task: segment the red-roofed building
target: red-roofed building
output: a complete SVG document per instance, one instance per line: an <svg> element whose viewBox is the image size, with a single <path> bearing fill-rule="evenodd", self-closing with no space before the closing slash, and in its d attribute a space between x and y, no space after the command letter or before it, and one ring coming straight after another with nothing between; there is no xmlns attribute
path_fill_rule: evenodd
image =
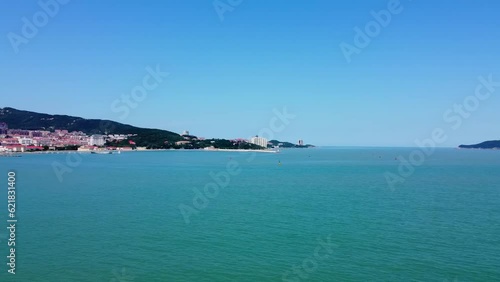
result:
<svg viewBox="0 0 500 282"><path fill-rule="evenodd" d="M0 139L0 143L3 145L10 145L19 144L19 140L16 138L2 138L4 139Z"/></svg>

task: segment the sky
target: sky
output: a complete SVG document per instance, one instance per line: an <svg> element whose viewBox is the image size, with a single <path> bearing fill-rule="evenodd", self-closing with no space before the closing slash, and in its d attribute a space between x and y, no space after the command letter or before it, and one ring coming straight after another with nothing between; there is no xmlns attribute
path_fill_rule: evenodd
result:
<svg viewBox="0 0 500 282"><path fill-rule="evenodd" d="M317 0L298 1L282 0L187 0L145 1L50 0L30 1L0 0L0 106L53 114L62 114L92 118L108 119L143 127L164 129L180 133L185 130L200 137L247 138L274 128L271 124L284 109L293 117L271 133L275 139L295 142L299 139L319 146L416 146L415 142L433 138L434 130L440 130L446 138L434 138L435 145L452 147L500 138L500 64L500 1L428 0L343 1ZM162 76L151 76L157 68Z"/></svg>

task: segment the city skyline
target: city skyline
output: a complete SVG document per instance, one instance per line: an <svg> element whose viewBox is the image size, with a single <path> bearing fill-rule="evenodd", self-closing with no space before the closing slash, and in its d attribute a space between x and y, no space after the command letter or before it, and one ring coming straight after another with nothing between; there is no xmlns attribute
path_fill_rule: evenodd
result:
<svg viewBox="0 0 500 282"><path fill-rule="evenodd" d="M306 139L308 143L323 146L416 146L415 141L429 138L436 128L443 129L447 137L439 146L451 147L499 139L500 131L494 120L500 119L498 92L492 91L487 99L474 99L478 87L495 89L500 79L499 55L500 41L499 20L495 13L500 4L491 0L473 5L463 1L447 1L432 2L402 1L361 1L354 3L332 3L328 1L310 1L307 6L292 2L245 1L222 14L211 3L170 1L142 4L130 2L121 3L60 1L57 9L26 43L13 44L13 34L23 36L24 18L33 23L34 15L46 9L36 2L0 3L1 9L8 7L10 12L0 19L0 33L5 35L0 44L2 66L1 70L3 99L1 107L11 107L32 111L110 120L142 127L156 128L179 132L189 129L201 136L226 138L249 137L268 125L275 109L287 108L296 117L274 138L280 140ZM148 92L130 101L130 94L141 86ZM443 12L448 15L445 22L442 18Z"/></svg>

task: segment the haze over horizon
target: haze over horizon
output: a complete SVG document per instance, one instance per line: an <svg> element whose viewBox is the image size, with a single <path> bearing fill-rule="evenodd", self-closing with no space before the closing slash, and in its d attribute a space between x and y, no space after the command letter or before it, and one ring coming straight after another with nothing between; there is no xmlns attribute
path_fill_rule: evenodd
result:
<svg viewBox="0 0 500 282"><path fill-rule="evenodd" d="M76 116L92 119L108 119L140 127L157 128L178 132L188 130L199 137L248 138L269 125L274 109L281 111L285 106L289 113L296 115L284 131L275 134L275 139L294 142L300 139L319 146L415 146L415 140L430 138L435 127L443 129L448 139L438 146L452 147L500 139L499 87L465 115L456 113L456 105L464 104L481 83L479 77L499 83L500 18L496 15L500 4L490 0L472 4L468 1L400 1L400 9L370 42L347 60L340 47L342 43L354 45L355 27L363 28L375 18L372 13L387 9L389 1L362 1L335 3L328 1L308 1L306 6L299 2L243 1L220 18L211 1L120 2L72 1L60 6L58 12L25 44L19 44L17 55L8 34L22 35L23 17L33 21L33 15L42 10L37 1L4 1L0 3L0 34L5 35L0 42L0 91L2 95L0 106L43 113ZM118 109L122 95L128 94L158 67L168 74L148 82L159 84L147 92L147 96L126 114Z"/></svg>

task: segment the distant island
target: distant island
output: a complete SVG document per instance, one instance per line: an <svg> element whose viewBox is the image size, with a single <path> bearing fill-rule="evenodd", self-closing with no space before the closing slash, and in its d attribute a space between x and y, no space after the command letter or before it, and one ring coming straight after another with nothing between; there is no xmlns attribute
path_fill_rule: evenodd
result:
<svg viewBox="0 0 500 282"><path fill-rule="evenodd" d="M459 148L468 149L500 149L500 140L493 140L491 141L486 141L478 144L470 145L460 145Z"/></svg>
<svg viewBox="0 0 500 282"><path fill-rule="evenodd" d="M22 110L6 107L0 109L0 151L17 151L78 150L93 150L103 148L114 150L179 149L214 149L237 150L264 150L270 148L304 148L315 147L311 144L305 145L301 139L298 144L274 140L269 141L257 136L248 140L241 138L232 140L217 138L208 139L192 135L187 131L180 134L166 130L137 127L109 120L89 119L65 115L53 115Z"/></svg>

